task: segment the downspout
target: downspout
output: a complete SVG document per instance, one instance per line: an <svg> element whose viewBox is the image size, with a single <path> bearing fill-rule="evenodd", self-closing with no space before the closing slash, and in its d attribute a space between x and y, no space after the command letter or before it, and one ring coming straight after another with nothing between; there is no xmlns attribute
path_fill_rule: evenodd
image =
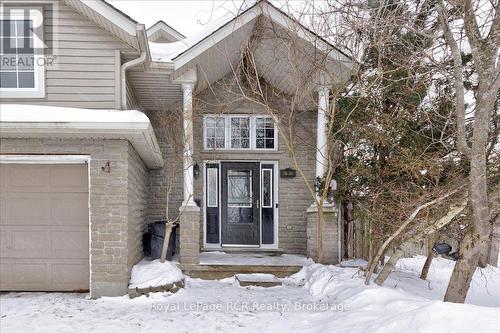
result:
<svg viewBox="0 0 500 333"><path fill-rule="evenodd" d="M126 111L127 107L127 101L126 84L127 86L126 74L127 70L142 64L145 62L148 56L148 48L147 39L145 31L145 26L142 24L137 24L137 30L138 42L141 53L139 57L122 64L121 69L120 77L121 81L121 109Z"/></svg>

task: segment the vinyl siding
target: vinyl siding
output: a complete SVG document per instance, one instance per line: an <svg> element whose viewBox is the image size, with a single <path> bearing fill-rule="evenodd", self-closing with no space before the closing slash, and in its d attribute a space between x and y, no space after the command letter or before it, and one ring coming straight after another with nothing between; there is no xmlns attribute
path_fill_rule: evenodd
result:
<svg viewBox="0 0 500 333"><path fill-rule="evenodd" d="M70 107L114 109L119 107L119 81L120 57L116 57L116 49L129 54L135 52L132 48L118 38L96 26L97 25L60 1L53 11L50 6L44 6L44 41L48 48L54 50L55 57L53 66L47 66L45 74L45 98L16 98L2 99L2 103L49 105Z"/></svg>

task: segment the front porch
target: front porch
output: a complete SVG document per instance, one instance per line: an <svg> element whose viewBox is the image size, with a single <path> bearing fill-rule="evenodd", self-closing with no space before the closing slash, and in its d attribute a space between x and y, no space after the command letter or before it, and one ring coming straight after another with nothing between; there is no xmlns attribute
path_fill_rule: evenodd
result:
<svg viewBox="0 0 500 333"><path fill-rule="evenodd" d="M312 260L306 257L301 255L283 254L279 252L259 251L246 252L240 251L211 251L209 252L201 252L199 256L199 264L179 264L179 266L185 274L193 278L198 278L211 280L231 277L237 274L243 274L260 273L271 274L277 277L281 278L289 276L301 270L304 265L312 262Z"/></svg>

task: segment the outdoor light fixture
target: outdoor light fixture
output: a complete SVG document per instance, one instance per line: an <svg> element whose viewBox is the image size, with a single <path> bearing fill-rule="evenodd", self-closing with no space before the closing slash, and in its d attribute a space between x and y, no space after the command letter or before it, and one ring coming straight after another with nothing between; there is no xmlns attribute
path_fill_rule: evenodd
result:
<svg viewBox="0 0 500 333"><path fill-rule="evenodd" d="M296 176L296 170L292 168L285 168L280 170L280 177L283 178L295 178Z"/></svg>

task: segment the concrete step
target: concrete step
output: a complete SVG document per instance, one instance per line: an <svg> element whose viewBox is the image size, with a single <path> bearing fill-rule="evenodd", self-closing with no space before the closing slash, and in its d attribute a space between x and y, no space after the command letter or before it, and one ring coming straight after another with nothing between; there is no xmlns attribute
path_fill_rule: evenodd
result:
<svg viewBox="0 0 500 333"><path fill-rule="evenodd" d="M193 264L189 265L183 264L178 265L184 273L192 278L198 278L211 280L231 277L237 274L249 274L258 273L271 274L277 277L286 277L296 273L301 270L302 266L285 266L287 265L279 266L255 265L199 265Z"/></svg>
<svg viewBox="0 0 500 333"><path fill-rule="evenodd" d="M277 286L281 286L282 282L272 274L256 273L258 274L235 274L235 278L239 283L241 287L248 286L271 287Z"/></svg>

